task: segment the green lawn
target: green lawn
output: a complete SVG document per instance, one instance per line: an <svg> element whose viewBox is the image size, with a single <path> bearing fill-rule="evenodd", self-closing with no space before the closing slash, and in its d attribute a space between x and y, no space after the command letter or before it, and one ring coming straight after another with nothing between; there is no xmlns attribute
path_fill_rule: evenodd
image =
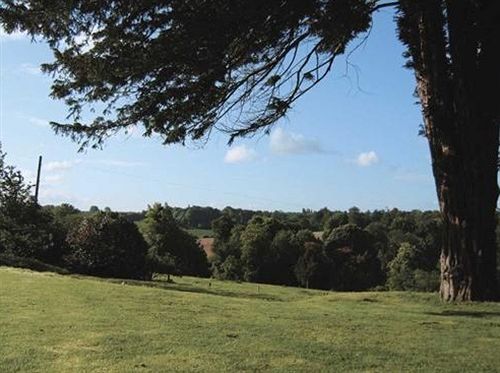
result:
<svg viewBox="0 0 500 373"><path fill-rule="evenodd" d="M175 285L158 281L147 286L126 282L67 276L0 267L0 372L162 372L183 371L216 372L260 371L305 372L371 371L390 372L415 371L491 372L500 370L500 304L442 305L434 294L396 293L329 293L281 287L213 281L190 278L175 278Z"/></svg>

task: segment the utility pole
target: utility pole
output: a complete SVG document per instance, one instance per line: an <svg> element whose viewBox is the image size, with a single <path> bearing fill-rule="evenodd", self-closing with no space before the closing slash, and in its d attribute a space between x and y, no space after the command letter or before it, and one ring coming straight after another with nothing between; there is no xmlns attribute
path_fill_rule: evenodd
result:
<svg viewBox="0 0 500 373"><path fill-rule="evenodd" d="M36 180L35 195L35 203L38 203L39 188L40 184L40 180L42 161L42 157L40 154L38 162L37 178Z"/></svg>

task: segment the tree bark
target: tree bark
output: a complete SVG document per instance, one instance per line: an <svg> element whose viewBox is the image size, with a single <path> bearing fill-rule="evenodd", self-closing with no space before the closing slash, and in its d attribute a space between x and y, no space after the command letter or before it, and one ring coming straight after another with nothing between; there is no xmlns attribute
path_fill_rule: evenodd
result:
<svg viewBox="0 0 500 373"><path fill-rule="evenodd" d="M402 41L407 45L410 59L409 65L414 69L417 82L417 92L422 106L425 132L429 142L433 170L444 230L443 245L440 258L441 274L440 296L446 301L495 300L498 294L496 271L496 208L498 196L497 174L499 137L498 114L494 109L495 101L489 88L500 89L490 74L499 74L492 70L499 53L489 53L495 48L488 46L493 28L487 27L483 30L478 24L484 23L484 14L492 9L481 8L478 1L402 0L400 4L399 30Z"/></svg>

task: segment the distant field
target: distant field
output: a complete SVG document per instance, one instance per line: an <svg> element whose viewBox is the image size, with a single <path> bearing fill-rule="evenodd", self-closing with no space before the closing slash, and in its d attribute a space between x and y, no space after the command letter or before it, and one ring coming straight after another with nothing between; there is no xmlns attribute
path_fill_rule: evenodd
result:
<svg viewBox="0 0 500 373"><path fill-rule="evenodd" d="M208 258L212 257L214 254L214 238L199 238L198 241L199 244L205 252Z"/></svg>
<svg viewBox="0 0 500 373"><path fill-rule="evenodd" d="M213 237L213 231L210 229L200 229L195 228L186 230L192 235L198 238L211 237Z"/></svg>
<svg viewBox="0 0 500 373"><path fill-rule="evenodd" d="M487 372L500 371L500 304L443 305L434 294L398 293L332 293L274 286L214 281L191 278L175 278L174 285L158 281L141 286L133 283L36 272L0 267L0 372L161 372L184 371L207 372L269 371L286 372L364 371L377 372Z"/></svg>

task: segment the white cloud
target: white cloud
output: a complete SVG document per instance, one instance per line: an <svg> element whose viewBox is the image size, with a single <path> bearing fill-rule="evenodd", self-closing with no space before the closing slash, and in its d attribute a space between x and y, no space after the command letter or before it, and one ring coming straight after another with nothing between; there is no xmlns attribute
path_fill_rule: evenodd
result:
<svg viewBox="0 0 500 373"><path fill-rule="evenodd" d="M59 173L53 173L55 172L64 171L63 169L56 167L55 163L59 162L50 162L48 167L42 167L41 178L41 184L45 186L57 185L62 183L64 179L63 175ZM25 169L20 170L26 181L30 184L34 185L36 182L36 174L33 170Z"/></svg>
<svg viewBox="0 0 500 373"><path fill-rule="evenodd" d="M305 138L303 135L284 131L283 129L278 128L272 132L270 136L270 146L272 153L280 155L315 153L320 153L324 152L320 144L317 140Z"/></svg>
<svg viewBox="0 0 500 373"><path fill-rule="evenodd" d="M49 125L49 120L37 117L31 116L27 117L28 122L36 126L41 127L48 127Z"/></svg>
<svg viewBox="0 0 500 373"><path fill-rule="evenodd" d="M19 70L20 71L27 74L36 76L40 76L42 73L40 66L30 63L24 63L20 65Z"/></svg>
<svg viewBox="0 0 500 373"><path fill-rule="evenodd" d="M52 175L48 175L42 178L42 184L47 185L55 185L60 184L63 180L63 176L60 174L56 174Z"/></svg>
<svg viewBox="0 0 500 373"><path fill-rule="evenodd" d="M239 163L243 162L250 161L256 158L256 151L244 145L239 145L241 146L236 146L228 150L223 160L227 163Z"/></svg>
<svg viewBox="0 0 500 373"><path fill-rule="evenodd" d="M47 163L42 166L43 171L51 173L62 172L72 169L76 165L82 163L88 164L101 165L113 167L137 167L146 166L147 164L143 162L131 161L116 160L108 159L99 159L89 160L75 159L77 160L72 160L52 161Z"/></svg>
<svg viewBox="0 0 500 373"><path fill-rule="evenodd" d="M362 167L366 167L370 166L379 162L379 159L375 151L370 151L368 152L364 152L359 154L356 160L357 165L358 165Z"/></svg>
<svg viewBox="0 0 500 373"><path fill-rule="evenodd" d="M0 26L0 42L14 41L26 39L28 38L28 36L25 32L16 31L12 33L6 33L4 29Z"/></svg>
<svg viewBox="0 0 500 373"><path fill-rule="evenodd" d="M45 171L49 172L53 172L64 171L71 169L76 163L79 163L79 161L51 161L53 162L49 162L42 167Z"/></svg>

